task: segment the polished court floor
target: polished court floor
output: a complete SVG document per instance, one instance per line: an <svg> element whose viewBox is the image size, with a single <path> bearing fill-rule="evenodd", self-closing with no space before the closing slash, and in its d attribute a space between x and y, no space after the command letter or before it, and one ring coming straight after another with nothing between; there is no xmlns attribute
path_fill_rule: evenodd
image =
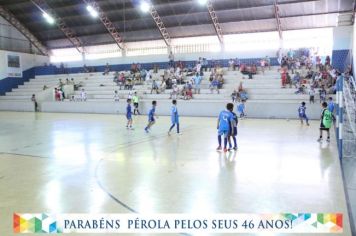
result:
<svg viewBox="0 0 356 236"><path fill-rule="evenodd" d="M12 235L12 216L13 212L32 213L132 213L270 213L293 212L344 212L344 235L351 235L350 231L341 172L334 140L329 144L316 142L318 135L318 121L311 122L310 127L300 125L298 120L256 120L248 119L240 121L238 138L239 150L225 155L214 151L217 145L216 134L216 118L181 118L182 136L166 134L171 120L167 117L160 117L149 135L143 131L146 120L146 116L134 118L135 130L125 130L125 117L113 115L56 114L0 112L0 235Z"/></svg>

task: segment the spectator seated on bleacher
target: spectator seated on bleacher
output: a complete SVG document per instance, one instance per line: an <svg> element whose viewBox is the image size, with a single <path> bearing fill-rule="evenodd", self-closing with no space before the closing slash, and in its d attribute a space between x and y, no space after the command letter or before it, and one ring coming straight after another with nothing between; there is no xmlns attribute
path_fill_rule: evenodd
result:
<svg viewBox="0 0 356 236"><path fill-rule="evenodd" d="M124 88L128 90L132 90L133 88L133 82L132 78L126 78L125 83L125 84Z"/></svg>
<svg viewBox="0 0 356 236"><path fill-rule="evenodd" d="M188 88L184 88L182 92L183 99L185 100L189 100L193 98L193 94L192 89Z"/></svg>
<svg viewBox="0 0 356 236"><path fill-rule="evenodd" d="M218 75L217 77L219 84L218 83L218 88L221 89L224 83L224 79L222 75Z"/></svg>
<svg viewBox="0 0 356 236"><path fill-rule="evenodd" d="M160 93L164 93L166 89L166 80L163 78L160 85L159 90Z"/></svg>
<svg viewBox="0 0 356 236"><path fill-rule="evenodd" d="M219 93L219 82L217 78L214 78L211 82L209 86L209 87L211 91L212 94L214 91L214 90L217 91L218 95Z"/></svg>
<svg viewBox="0 0 356 236"><path fill-rule="evenodd" d="M297 88L297 92L296 90L295 94L306 94L306 87L303 83L303 85L299 85Z"/></svg>
<svg viewBox="0 0 356 236"><path fill-rule="evenodd" d="M295 72L297 73L293 76L292 83L295 87L295 88L299 88L297 87L299 86L301 82L301 78L299 72Z"/></svg>
<svg viewBox="0 0 356 236"><path fill-rule="evenodd" d="M244 90L239 93L239 98L241 101L245 101L248 100L248 93Z"/></svg>
<svg viewBox="0 0 356 236"><path fill-rule="evenodd" d="M157 82L154 78L152 81L151 94L155 91L157 95L158 93L159 95L159 87Z"/></svg>

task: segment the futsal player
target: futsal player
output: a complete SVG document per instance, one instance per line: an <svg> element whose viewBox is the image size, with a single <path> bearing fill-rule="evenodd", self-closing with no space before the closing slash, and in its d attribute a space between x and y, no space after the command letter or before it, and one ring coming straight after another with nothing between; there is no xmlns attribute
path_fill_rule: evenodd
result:
<svg viewBox="0 0 356 236"><path fill-rule="evenodd" d="M227 146L228 138L231 133L232 127L232 122L233 116L231 112L229 111L233 110L233 105L232 103L228 103L226 107L226 110L220 112L217 124L218 134L218 141L219 145L217 149L217 151L223 150L222 149L222 135L224 138L224 152L227 152Z"/></svg>
<svg viewBox="0 0 356 236"><path fill-rule="evenodd" d="M145 128L146 133L149 133L150 128L155 124L155 111L157 104L157 102L156 101L152 101L152 107L149 112L148 115L148 124Z"/></svg>
<svg viewBox="0 0 356 236"><path fill-rule="evenodd" d="M229 137L229 152L232 148L231 138L230 140L231 136L232 137L234 144L234 150L237 150L237 141L236 139L237 133L238 117L236 113L234 112L233 111L233 105L229 111L230 111L232 115L232 119L231 122L232 126L231 135Z"/></svg>
<svg viewBox="0 0 356 236"><path fill-rule="evenodd" d="M172 124L168 132L168 134L169 136L171 132L174 127L177 126L177 134L180 134L179 125L179 116L177 106L177 100L173 100L172 102L171 115L171 120Z"/></svg>
<svg viewBox="0 0 356 236"><path fill-rule="evenodd" d="M127 105L126 112L127 124L126 128L129 129L133 129L132 126L132 114L131 99L127 99Z"/></svg>

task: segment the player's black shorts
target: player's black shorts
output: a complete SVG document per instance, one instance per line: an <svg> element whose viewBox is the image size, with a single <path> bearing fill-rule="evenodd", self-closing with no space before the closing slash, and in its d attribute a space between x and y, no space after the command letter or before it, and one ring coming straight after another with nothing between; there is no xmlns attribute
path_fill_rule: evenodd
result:
<svg viewBox="0 0 356 236"><path fill-rule="evenodd" d="M238 135L237 134L237 127L234 127L232 130L232 131L231 135L234 136Z"/></svg>
<svg viewBox="0 0 356 236"><path fill-rule="evenodd" d="M134 103L134 107L137 108L138 108L139 104L140 103Z"/></svg>
<svg viewBox="0 0 356 236"><path fill-rule="evenodd" d="M321 130L329 131L329 128L326 128L323 123L321 120L320 129Z"/></svg>

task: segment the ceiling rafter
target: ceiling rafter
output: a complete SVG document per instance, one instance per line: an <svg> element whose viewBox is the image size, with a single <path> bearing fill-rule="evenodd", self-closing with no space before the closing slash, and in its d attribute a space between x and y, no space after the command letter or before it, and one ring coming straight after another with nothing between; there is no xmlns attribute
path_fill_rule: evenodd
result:
<svg viewBox="0 0 356 236"><path fill-rule="evenodd" d="M0 6L0 15L6 20L28 39L43 55L49 55L48 50L30 31L30 30L25 27L13 14L6 9L4 7Z"/></svg>
<svg viewBox="0 0 356 236"><path fill-rule="evenodd" d="M98 13L101 21L107 30L118 46L121 50L125 50L125 45L123 41L123 39L120 35L118 30L108 17L106 13L101 9L98 3L94 0L83 0L84 2L85 3L93 7Z"/></svg>
<svg viewBox="0 0 356 236"><path fill-rule="evenodd" d="M222 44L224 43L223 34L222 28L221 27L216 13L211 0L208 0L207 5L208 11L214 27L216 34L217 35L220 42Z"/></svg>
<svg viewBox="0 0 356 236"><path fill-rule="evenodd" d="M86 52L82 42L76 35L74 31L70 28L67 25L62 18L55 14L54 10L52 10L45 0L31 0L32 3L42 11L43 11L52 16L55 20L55 22L59 28L65 35L71 43L75 46L78 51L78 52L82 53Z"/></svg>
<svg viewBox="0 0 356 236"><path fill-rule="evenodd" d="M149 11L160 32L160 33L164 40L167 46L169 51L171 51L171 38L168 31L163 22L161 18L153 4L150 4Z"/></svg>

